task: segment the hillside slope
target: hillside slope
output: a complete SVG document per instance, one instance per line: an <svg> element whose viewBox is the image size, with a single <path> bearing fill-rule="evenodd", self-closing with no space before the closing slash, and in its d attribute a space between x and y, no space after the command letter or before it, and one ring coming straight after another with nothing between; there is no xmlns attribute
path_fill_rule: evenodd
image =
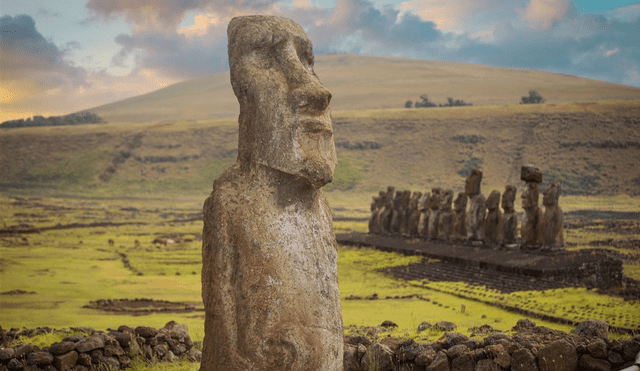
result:
<svg viewBox="0 0 640 371"><path fill-rule="evenodd" d="M333 111L390 108L401 108L407 100L417 101L421 95L427 94L434 103L445 103L448 97L462 99L475 105L502 104L517 104L522 96L532 89L537 91L550 102L565 101L586 101L620 99L640 99L640 88L588 79L533 70L505 68L461 63L385 57L373 57L343 54L316 56L316 71L321 81L333 94L331 105ZM198 120L238 116L238 105L229 83L229 73L225 72L179 83L151 93L90 109L111 123L180 120Z"/></svg>
<svg viewBox="0 0 640 371"><path fill-rule="evenodd" d="M483 185L485 194L494 188L502 190L506 184L523 185L519 178L519 167L527 163L536 164L545 174L545 179L563 182L563 194L640 195L640 99L639 101L441 108L436 109L345 111L334 113L335 138L339 159L335 181L325 189L371 194L389 185L414 190L425 190L436 186L462 190L466 173L474 166L482 168L484 175ZM88 125L69 127L25 128L0 130L0 191L27 190L101 195L192 196L203 197L210 191L212 181L235 160L238 134L236 119L231 119L155 123Z"/></svg>

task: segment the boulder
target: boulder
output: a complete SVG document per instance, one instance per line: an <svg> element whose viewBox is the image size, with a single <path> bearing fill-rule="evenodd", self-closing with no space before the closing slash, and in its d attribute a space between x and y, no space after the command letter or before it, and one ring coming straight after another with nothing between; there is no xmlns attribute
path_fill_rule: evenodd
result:
<svg viewBox="0 0 640 371"><path fill-rule="evenodd" d="M367 370L372 369L382 371L393 371L395 367L394 366L394 361L395 355L389 347L383 344L375 343L369 348L362 358L361 361L362 368Z"/></svg>
<svg viewBox="0 0 640 371"><path fill-rule="evenodd" d="M587 354L585 354L580 357L579 362L579 366L580 370L589 371L611 371L611 365L606 360L594 358Z"/></svg>
<svg viewBox="0 0 640 371"><path fill-rule="evenodd" d="M531 351L525 348L522 348L515 351L511 354L511 371L538 371L538 367L536 362L536 358Z"/></svg>
<svg viewBox="0 0 640 371"><path fill-rule="evenodd" d="M70 351L67 353L54 356L53 364L57 369L59 371L65 371L73 369L73 368L78 360L78 353L75 351Z"/></svg>
<svg viewBox="0 0 640 371"><path fill-rule="evenodd" d="M550 344L539 349L538 354L538 364L540 371L575 371L578 365L578 356L576 350L568 341L562 339L553 342Z"/></svg>
<svg viewBox="0 0 640 371"><path fill-rule="evenodd" d="M607 322L597 320L593 319L589 319L578 324L575 329L571 331L571 333L579 336L588 338L597 337L604 340L608 340L608 336L609 326Z"/></svg>
<svg viewBox="0 0 640 371"><path fill-rule="evenodd" d="M595 338L587 345L587 349L590 355L594 358L607 358L608 354L607 353L607 345L603 339L599 338Z"/></svg>
<svg viewBox="0 0 640 371"><path fill-rule="evenodd" d="M431 364L425 369L428 371L450 371L449 360L445 353L441 351L442 352L438 352L435 358Z"/></svg>
<svg viewBox="0 0 640 371"><path fill-rule="evenodd" d="M76 345L76 351L80 353L86 353L104 347L104 340L101 336L95 335L80 341Z"/></svg>
<svg viewBox="0 0 640 371"><path fill-rule="evenodd" d="M472 355L468 352L467 352L452 360L451 365L451 371L474 371L475 369L476 363Z"/></svg>
<svg viewBox="0 0 640 371"><path fill-rule="evenodd" d="M541 171L536 167L532 165L524 165L521 169L521 180L527 182L529 182L542 183L543 177L543 175Z"/></svg>
<svg viewBox="0 0 640 371"><path fill-rule="evenodd" d="M457 327L454 323L445 321L440 321L436 323L434 327L439 330L444 331L452 331L456 329Z"/></svg>
<svg viewBox="0 0 640 371"><path fill-rule="evenodd" d="M34 351L36 352L31 352L27 357L27 364L32 365L43 366L48 365L52 363L54 358L49 352L41 351Z"/></svg>
<svg viewBox="0 0 640 371"><path fill-rule="evenodd" d="M50 353L54 355L59 355L67 353L75 349L76 345L74 342L68 341L62 341L64 342L60 342L52 344L49 349Z"/></svg>

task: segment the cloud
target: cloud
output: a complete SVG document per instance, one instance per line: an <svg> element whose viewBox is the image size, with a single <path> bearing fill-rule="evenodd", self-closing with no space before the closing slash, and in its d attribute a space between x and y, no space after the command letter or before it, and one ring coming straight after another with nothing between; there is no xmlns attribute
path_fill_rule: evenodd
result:
<svg viewBox="0 0 640 371"><path fill-rule="evenodd" d="M550 28L554 22L565 19L572 19L576 17L577 13L577 9L571 0L531 0L526 8L520 11L522 18L526 20L531 28L546 30Z"/></svg>
<svg viewBox="0 0 640 371"><path fill-rule="evenodd" d="M27 15L19 15L14 17L10 16L0 17L0 47L2 51L2 58L0 62L0 75L3 81L2 96L0 100L0 110L7 112L12 111L20 100L58 89L73 89L87 85L86 81L87 71L74 65L65 59L66 50L61 50L52 42L44 38L37 30L33 18Z"/></svg>

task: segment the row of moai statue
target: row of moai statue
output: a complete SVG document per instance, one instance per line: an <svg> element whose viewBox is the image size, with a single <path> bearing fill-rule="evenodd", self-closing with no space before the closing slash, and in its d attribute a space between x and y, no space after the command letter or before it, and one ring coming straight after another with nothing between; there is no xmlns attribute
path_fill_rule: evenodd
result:
<svg viewBox="0 0 640 371"><path fill-rule="evenodd" d="M539 186L542 181L542 174L535 166L525 165L521 171L521 178L525 183L525 190L521 197L524 214L520 231L521 239L518 238L518 218L514 208L517 190L514 185L507 185L503 194L495 190L486 198L481 192L482 171L474 168L466 180L465 191L458 194L453 201L454 191L434 188L429 192L396 191L392 186L372 199L369 231L373 234L396 234L427 239L466 239L485 243L491 245L504 245L512 248L520 246L527 248L556 248L564 246L562 225L563 213L558 204L561 187L558 183L549 183L543 197L544 214L538 204L539 194Z"/></svg>

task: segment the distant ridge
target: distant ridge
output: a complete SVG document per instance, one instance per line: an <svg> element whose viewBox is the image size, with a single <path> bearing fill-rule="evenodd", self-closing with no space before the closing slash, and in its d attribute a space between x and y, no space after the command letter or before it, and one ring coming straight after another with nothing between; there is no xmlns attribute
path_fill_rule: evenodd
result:
<svg viewBox="0 0 640 371"><path fill-rule="evenodd" d="M524 69L507 68L473 64L388 57L375 57L346 54L317 55L315 69L321 81L332 93L332 111L396 108L402 108L407 100L417 101L421 95L428 94L430 101L443 104L448 98L461 99L474 105L501 105L518 104L519 100L531 90L535 90L545 98L547 103L562 102L640 99L640 88L567 75ZM238 104L230 85L228 71L205 77L181 82L150 93L89 109L110 123L191 120L201 120L238 116Z"/></svg>

